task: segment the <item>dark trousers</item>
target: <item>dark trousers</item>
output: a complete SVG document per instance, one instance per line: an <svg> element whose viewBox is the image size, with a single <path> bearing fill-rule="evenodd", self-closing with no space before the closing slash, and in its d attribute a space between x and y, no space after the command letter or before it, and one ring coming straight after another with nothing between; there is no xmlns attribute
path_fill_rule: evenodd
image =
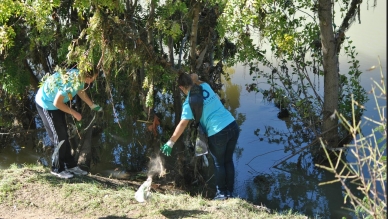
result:
<svg viewBox="0 0 388 219"><path fill-rule="evenodd" d="M234 182L235 172L233 160L233 155L237 142L239 135L240 130L238 125L235 120L227 126L222 130L216 134L208 138L209 148L210 153L214 161L215 169L215 179L217 192L223 193L227 191L232 193L234 188Z"/></svg>
<svg viewBox="0 0 388 219"><path fill-rule="evenodd" d="M54 151L52 157L52 165L51 170L58 173L64 171L65 167L70 168L77 166L74 158L71 153L71 147L69 141L67 129L67 125L64 112L60 110L48 110L44 109L37 104L36 105L37 110L43 122L45 128L51 141L54 145ZM63 141L61 145L58 144Z"/></svg>

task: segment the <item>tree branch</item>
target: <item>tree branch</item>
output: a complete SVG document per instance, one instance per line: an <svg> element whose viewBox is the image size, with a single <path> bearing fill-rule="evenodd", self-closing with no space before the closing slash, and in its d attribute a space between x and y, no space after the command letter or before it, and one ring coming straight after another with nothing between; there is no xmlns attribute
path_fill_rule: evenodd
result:
<svg viewBox="0 0 388 219"><path fill-rule="evenodd" d="M362 2L362 0L352 0L350 7L336 35L335 38L337 54L340 52L341 46L344 40L343 40L345 36L345 32L349 29L350 25L354 22L357 12L359 12L359 6Z"/></svg>

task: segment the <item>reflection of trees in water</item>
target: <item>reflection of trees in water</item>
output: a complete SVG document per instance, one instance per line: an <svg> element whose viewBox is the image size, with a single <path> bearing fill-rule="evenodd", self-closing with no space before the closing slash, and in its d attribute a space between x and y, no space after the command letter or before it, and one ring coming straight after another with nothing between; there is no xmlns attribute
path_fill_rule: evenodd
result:
<svg viewBox="0 0 388 219"><path fill-rule="evenodd" d="M285 211L291 210L303 213L311 217L326 218L339 218L343 217L350 218L351 214L343 208L350 208L350 204L344 205L341 185L338 183L319 186L319 182L335 179L332 175L320 169L309 166L303 167L299 167L294 163L282 165L282 171L276 171L270 174L266 173L260 173L253 178L253 183L247 184L248 199L258 204L263 204L269 209Z"/></svg>
<svg viewBox="0 0 388 219"><path fill-rule="evenodd" d="M129 171L140 171L145 170L152 154L155 152L155 145L159 151L160 141L158 137L153 136L153 132L150 132L148 128L149 123L141 122L137 120L148 120L147 115L140 114L142 107L134 96L139 96L137 92L136 95L130 86L128 80L118 80L119 86L111 89L107 94L103 92L96 96L90 95L96 103L100 103L105 112L98 114L92 124L91 119L95 113L85 110L82 113L83 117L82 121L73 125L77 129L71 139L72 145L76 153L81 148L82 142L89 138L90 151L91 157L91 170L104 173L119 170L120 174ZM84 135L83 131L87 125L93 128L93 133L90 138ZM69 118L68 123L73 124L73 119ZM148 119L152 124L152 118ZM105 81L97 81L97 83L104 82ZM44 142L44 144L49 144L49 142ZM41 136L37 139L43 139Z"/></svg>
<svg viewBox="0 0 388 219"><path fill-rule="evenodd" d="M97 151L93 157L93 163L97 165L109 163L114 167L119 167L124 170L129 171L138 171L143 170L147 165L149 158L154 151L155 145L159 145L159 138L153 136L153 132L148 131L148 125L152 124L152 118L148 118L139 99L140 94L137 89L137 82L119 74L114 78L110 78L113 82L102 80L97 81L99 87L108 87L109 92L101 92L97 95L93 96L94 101L101 104L104 110L103 118L97 121L95 127L100 127L103 133L93 136L92 141L95 147L91 150ZM106 169L110 167L100 167Z"/></svg>
<svg viewBox="0 0 388 219"><path fill-rule="evenodd" d="M241 113L238 113L237 110L240 106L240 100L241 86L236 84L234 84L229 80L223 80L224 88L224 90L220 92L221 99L225 100L224 106L230 111L236 120L237 123L240 127L246 120L246 115ZM236 156L237 160L241 158L243 150L244 150L243 147L239 147L239 146L238 142L235 151ZM232 69L227 69L227 72L231 75L235 73Z"/></svg>
<svg viewBox="0 0 388 219"><path fill-rule="evenodd" d="M321 157L321 153L317 153L320 147L319 142L314 139L316 135L307 128L308 124L303 124L291 118L284 119L287 129L285 130L279 130L271 126L265 126L265 130L255 129L254 133L260 141L284 145L284 152L290 155L279 159L273 167L278 170L270 174L262 173L257 173L253 180L253 183L247 183L248 200L249 199L258 204L262 204L271 209L286 210L292 209L313 217L328 218L340 218L343 216L347 218L352 217L350 211L343 208L352 209L350 203L344 204L344 193L340 183L329 184L320 186L319 183L335 180L334 175L323 169L316 167L315 164L321 164L327 161ZM356 185L349 182L350 186L355 190ZM346 163L346 152L342 158ZM296 162L290 160L297 157ZM263 155L257 155L254 159Z"/></svg>
<svg viewBox="0 0 388 219"><path fill-rule="evenodd" d="M100 137L101 153L99 157L105 161L101 163L110 162L128 171L139 171L144 170L149 160L147 157L151 155L153 146L152 142L153 138L152 133L148 131L146 124L142 123L133 122L129 117L125 117L121 122L121 128L112 120L108 122L103 134Z"/></svg>
<svg viewBox="0 0 388 219"><path fill-rule="evenodd" d="M284 153L290 153L290 155L280 159L274 166L276 166L282 163L295 156L301 156L298 160L303 159L306 155L310 156L311 153L313 161L319 163L324 161L325 159L322 157L323 153L321 153L320 146L318 139L316 138L317 134L313 130L309 128L310 124L308 124L301 122L297 118L289 117L284 119L286 127L286 130L277 129L271 126L265 126L264 130L259 129L254 130L254 134L257 136L259 141L284 145Z"/></svg>
<svg viewBox="0 0 388 219"><path fill-rule="evenodd" d="M0 88L0 143L0 147L4 147L10 144L16 138L29 138L28 134L36 128L35 113L36 110L32 94L32 92L26 92L25 95L19 96L14 96L9 94L2 89L4 88Z"/></svg>

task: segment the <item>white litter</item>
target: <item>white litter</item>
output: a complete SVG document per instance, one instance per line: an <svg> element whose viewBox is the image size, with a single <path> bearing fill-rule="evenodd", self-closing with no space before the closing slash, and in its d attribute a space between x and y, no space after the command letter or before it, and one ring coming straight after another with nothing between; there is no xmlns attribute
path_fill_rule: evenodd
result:
<svg viewBox="0 0 388 219"><path fill-rule="evenodd" d="M135 195L135 199L139 202L143 202L147 201L150 198L151 194L151 190L150 192L152 181L152 177L148 177L148 178L139 188L136 192Z"/></svg>

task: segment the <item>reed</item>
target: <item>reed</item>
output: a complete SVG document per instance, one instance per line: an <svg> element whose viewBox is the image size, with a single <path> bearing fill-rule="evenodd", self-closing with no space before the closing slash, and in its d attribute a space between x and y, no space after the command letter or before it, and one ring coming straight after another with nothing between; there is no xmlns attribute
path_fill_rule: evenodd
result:
<svg viewBox="0 0 388 219"><path fill-rule="evenodd" d="M344 147L351 152L355 160L351 162L346 162L341 159L344 150L332 151L321 142L327 157L329 158L329 166L316 165L335 174L336 180L320 184L325 184L337 182L341 183L346 193L344 199L345 203L349 201L357 218L372 218L381 219L386 218L387 212L387 206L386 181L387 177L386 148L386 105L379 104L379 99L386 99L386 86L383 71L380 63L381 82L377 82L373 80L372 93L374 97L378 119L374 119L366 117L361 122L356 122L355 113L355 107L362 107L356 101L352 100L352 108L353 120L349 122L341 114L337 114L341 122L347 129L352 136L352 143ZM360 127L372 127L371 134L367 135L363 135ZM335 153L337 159L330 158L329 153ZM357 191L351 188L349 182L356 185ZM362 195L359 195L360 191Z"/></svg>

